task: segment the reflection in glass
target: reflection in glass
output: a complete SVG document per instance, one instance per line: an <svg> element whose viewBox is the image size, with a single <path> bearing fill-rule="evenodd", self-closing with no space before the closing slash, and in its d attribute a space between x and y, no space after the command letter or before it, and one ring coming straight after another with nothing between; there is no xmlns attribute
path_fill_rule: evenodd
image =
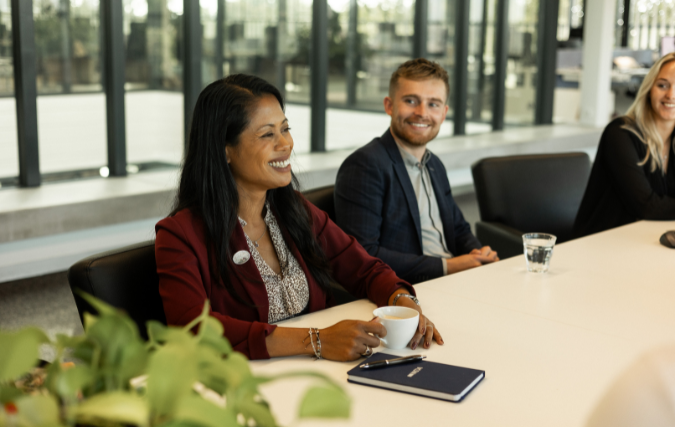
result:
<svg viewBox="0 0 675 427"><path fill-rule="evenodd" d="M37 89L39 94L50 93L92 92L101 90L99 7L99 0L34 0L34 22L36 53Z"/></svg>
<svg viewBox="0 0 675 427"><path fill-rule="evenodd" d="M16 119L16 106L14 97L12 32L11 17L11 8L9 0L0 0L0 178L13 177L18 176L18 153Z"/></svg>
<svg viewBox="0 0 675 427"><path fill-rule="evenodd" d="M124 0L124 26L126 63L125 68L127 90L140 89L162 89L178 91L182 90L182 0Z"/></svg>
<svg viewBox="0 0 675 427"><path fill-rule="evenodd" d="M467 122L477 122L490 123L492 119L493 103L495 87L495 28L496 0L472 0L470 12L468 75L468 93ZM490 131L491 127L482 127L483 131ZM466 130L471 134L471 129Z"/></svg>
<svg viewBox="0 0 675 427"><path fill-rule="evenodd" d="M414 1L380 0L365 0L359 3L357 32L364 38L364 44L356 44L362 51L357 54L360 59L360 65L356 72L356 101L359 108L370 109L376 111L382 111L382 100L388 93L389 80L393 71L402 63L412 58L412 45L414 29Z"/></svg>
<svg viewBox="0 0 675 427"><path fill-rule="evenodd" d="M534 124L534 109L536 90L536 75L537 71L536 56L537 38L538 0L511 1L509 13L509 43L506 80L505 124Z"/></svg>
<svg viewBox="0 0 675 427"><path fill-rule="evenodd" d="M305 0L229 0L221 3L225 6L224 40L223 44L224 48L222 69L225 76L237 73L244 73L256 75L270 82L285 92L286 99L290 102L309 103L309 59L312 3Z"/></svg>
<svg viewBox="0 0 675 427"><path fill-rule="evenodd" d="M176 164L180 163L183 149L182 41L182 25L183 5L182 0L124 0L124 29L126 52L126 93L125 100L127 143L127 161L131 164L146 162L162 162Z"/></svg>
<svg viewBox="0 0 675 427"><path fill-rule="evenodd" d="M635 50L642 49L659 50L661 38L665 36L675 36L675 4L671 1L630 0L629 17L628 47Z"/></svg>
<svg viewBox="0 0 675 427"><path fill-rule="evenodd" d="M10 0L0 0L0 97L14 94L13 71L13 63L12 33Z"/></svg>

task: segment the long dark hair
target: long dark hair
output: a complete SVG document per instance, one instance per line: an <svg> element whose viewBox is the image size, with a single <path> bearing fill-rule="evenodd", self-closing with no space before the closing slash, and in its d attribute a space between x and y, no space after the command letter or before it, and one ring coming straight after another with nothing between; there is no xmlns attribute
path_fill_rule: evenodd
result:
<svg viewBox="0 0 675 427"><path fill-rule="evenodd" d="M232 265L229 243L238 221L239 198L236 183L226 159L226 146L236 146L239 142L239 136L249 123L249 112L265 94L273 95L284 110L284 103L281 93L272 85L258 77L241 74L235 74L211 83L200 93L193 113L188 143L178 191L172 215L186 208L203 220L205 237L209 259L210 274L215 283L222 283L231 295L241 303L249 305L231 284L228 273ZM322 289L330 294L330 268L325 255L312 230L312 219L301 198L295 191L298 186L297 178L292 173L292 181L289 185L267 191L266 199L279 221L297 247L311 274Z"/></svg>

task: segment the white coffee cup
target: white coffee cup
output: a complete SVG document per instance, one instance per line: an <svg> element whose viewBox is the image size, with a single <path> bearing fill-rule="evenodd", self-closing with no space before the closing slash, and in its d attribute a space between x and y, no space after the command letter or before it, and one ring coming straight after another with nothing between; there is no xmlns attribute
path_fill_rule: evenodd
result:
<svg viewBox="0 0 675 427"><path fill-rule="evenodd" d="M419 322L419 311L406 307L386 306L375 309L373 315L379 318L379 322L386 328L387 332L386 337L380 337L382 344L388 348L393 349L403 349L409 344L417 329Z"/></svg>

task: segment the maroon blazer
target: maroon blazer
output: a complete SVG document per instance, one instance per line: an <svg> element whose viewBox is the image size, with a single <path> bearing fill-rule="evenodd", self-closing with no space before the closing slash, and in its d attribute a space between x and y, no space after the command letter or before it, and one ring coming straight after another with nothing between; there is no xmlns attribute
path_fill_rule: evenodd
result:
<svg viewBox="0 0 675 427"><path fill-rule="evenodd" d="M269 301L265 286L252 257L242 265L230 264L230 280L233 286L242 297L253 302L254 307L247 306L239 302L227 291L222 283L214 283L210 275L202 221L187 208L172 216L161 220L156 226L155 250L160 291L168 325L185 325L200 314L205 300L209 298L211 305L211 314L222 322L226 336L235 350L241 352L251 359L269 359L265 339L277 326L268 324ZM312 217L312 228L332 268L334 279L353 295L359 298L368 298L379 306L387 305L389 296L403 285L411 294L415 294L412 286L402 280L382 261L369 255L353 237L347 235L323 212L305 200ZM310 273L294 242L290 239L284 227L280 224L286 243L306 274L309 290L308 312L314 312L331 305L327 295L318 285ZM242 250L249 252L243 229L238 223L230 242L231 255Z"/></svg>

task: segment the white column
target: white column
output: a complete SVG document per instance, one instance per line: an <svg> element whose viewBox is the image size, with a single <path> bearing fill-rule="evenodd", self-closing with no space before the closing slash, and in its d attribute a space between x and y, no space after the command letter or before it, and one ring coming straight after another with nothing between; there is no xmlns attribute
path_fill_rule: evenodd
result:
<svg viewBox="0 0 675 427"><path fill-rule="evenodd" d="M583 67L580 85L581 95L581 111L580 120L582 124L598 127L604 127L608 123L613 105L610 94L611 84L612 56L614 34L613 34L617 0L587 0L585 10L585 20L583 40Z"/></svg>

